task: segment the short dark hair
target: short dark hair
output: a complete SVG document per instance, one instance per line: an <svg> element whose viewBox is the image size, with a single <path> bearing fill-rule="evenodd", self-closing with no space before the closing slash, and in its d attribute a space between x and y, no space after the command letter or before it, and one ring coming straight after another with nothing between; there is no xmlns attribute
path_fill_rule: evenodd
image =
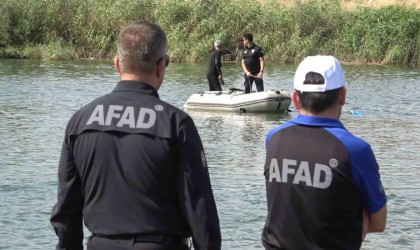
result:
<svg viewBox="0 0 420 250"><path fill-rule="evenodd" d="M243 38L244 38L250 41L251 42L253 42L253 35L250 33L245 33L243 34Z"/></svg>
<svg viewBox="0 0 420 250"><path fill-rule="evenodd" d="M342 88L337 88L339 89L330 90L323 92L303 92L296 90L297 95L298 95L301 108L315 114L318 114L322 112L336 104L338 100L339 93ZM324 78L321 74L313 72L309 72L305 78L304 84L324 84Z"/></svg>

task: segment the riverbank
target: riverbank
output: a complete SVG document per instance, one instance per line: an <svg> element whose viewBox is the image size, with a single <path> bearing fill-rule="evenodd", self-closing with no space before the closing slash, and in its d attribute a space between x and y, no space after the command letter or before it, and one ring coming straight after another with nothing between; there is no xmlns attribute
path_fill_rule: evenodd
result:
<svg viewBox="0 0 420 250"><path fill-rule="evenodd" d="M289 0L279 1L265 0L256 5L256 0L209 0L197 1L187 0L181 1L155 0L135 2L96 0L51 0L47 2L42 0L34 0L27 2L16 0L4 0L0 5L0 57L27 58L56 60L111 59L115 53L115 38L119 29L127 23L141 18L157 22L167 31L169 42L169 54L174 62L194 62L205 61L214 40L221 39L231 54L227 59L236 61L240 60L240 40L243 32L252 32L256 43L266 49L266 58L267 62L292 63L300 62L306 55L321 54L332 54L347 63L390 64L420 66L420 10L418 1L403 0L409 5L396 5L390 0L382 0L383 6L375 5L375 1L345 1Z"/></svg>

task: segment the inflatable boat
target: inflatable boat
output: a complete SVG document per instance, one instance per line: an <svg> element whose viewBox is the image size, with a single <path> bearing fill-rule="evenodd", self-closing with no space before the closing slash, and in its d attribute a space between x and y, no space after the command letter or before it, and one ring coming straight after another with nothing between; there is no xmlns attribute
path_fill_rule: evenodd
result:
<svg viewBox="0 0 420 250"><path fill-rule="evenodd" d="M248 112L274 112L283 113L288 110L291 104L291 99L289 94L283 90L267 90L260 92L253 92L245 94L243 90L237 89L231 89L228 91L207 91L191 95L185 103L183 107L187 110L207 110L230 111L243 113Z"/></svg>

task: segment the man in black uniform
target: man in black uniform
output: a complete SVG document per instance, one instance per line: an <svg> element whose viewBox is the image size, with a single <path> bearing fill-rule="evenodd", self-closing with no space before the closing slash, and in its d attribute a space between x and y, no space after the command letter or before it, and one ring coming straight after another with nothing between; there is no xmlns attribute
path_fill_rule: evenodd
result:
<svg viewBox="0 0 420 250"><path fill-rule="evenodd" d="M222 91L221 84L223 84L224 83L221 69L222 65L221 60L222 47L222 43L219 39L214 42L214 49L210 53L208 57L208 66L207 75L206 75L209 85L209 90L212 91Z"/></svg>
<svg viewBox="0 0 420 250"><path fill-rule="evenodd" d="M242 55L242 66L244 73L244 79L245 93L250 93L252 88L253 81L255 81L258 92L264 91L263 79L263 73L265 64L264 60L264 56L265 52L261 47L253 43L253 35L250 33L245 33L242 38L244 49Z"/></svg>
<svg viewBox="0 0 420 250"><path fill-rule="evenodd" d="M156 24L146 21L140 21L128 25L120 31L117 42L118 54L115 58L114 63L122 79L112 92L96 99L75 113L70 120L67 126L59 164L58 200L52 211L51 222L59 239L57 249L83 249L83 221L92 234L87 243L87 249L189 249L188 237L192 236L194 249L221 249L221 239L218 215L211 187L203 146L193 120L184 112L160 100L157 91L161 86L169 59L166 55L167 41L165 32Z"/></svg>

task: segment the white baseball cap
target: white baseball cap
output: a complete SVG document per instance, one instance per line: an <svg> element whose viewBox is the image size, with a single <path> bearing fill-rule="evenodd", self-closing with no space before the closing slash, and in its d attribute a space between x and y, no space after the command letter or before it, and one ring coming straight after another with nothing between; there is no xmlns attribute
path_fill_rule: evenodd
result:
<svg viewBox="0 0 420 250"><path fill-rule="evenodd" d="M324 92L330 90L337 89L345 86L345 82L344 73L338 60L333 56L326 56L319 55L315 56L309 56L304 59L299 65L295 73L294 82L294 89L304 92ZM310 72L318 73L324 77L324 84L304 84L306 75Z"/></svg>

